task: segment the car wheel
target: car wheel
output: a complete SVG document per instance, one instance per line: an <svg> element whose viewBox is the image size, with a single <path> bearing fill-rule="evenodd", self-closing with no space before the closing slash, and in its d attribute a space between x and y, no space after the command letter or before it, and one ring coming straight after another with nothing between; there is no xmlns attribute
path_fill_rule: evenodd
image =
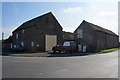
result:
<svg viewBox="0 0 120 80"><path fill-rule="evenodd" d="M61 51L58 52L61 53Z"/></svg>
<svg viewBox="0 0 120 80"><path fill-rule="evenodd" d="M56 53L56 51L57 50L53 49L53 53Z"/></svg>
<svg viewBox="0 0 120 80"><path fill-rule="evenodd" d="M67 50L63 49L63 53L66 53L66 51Z"/></svg>
<svg viewBox="0 0 120 80"><path fill-rule="evenodd" d="M73 50L71 50L70 53L73 53Z"/></svg>

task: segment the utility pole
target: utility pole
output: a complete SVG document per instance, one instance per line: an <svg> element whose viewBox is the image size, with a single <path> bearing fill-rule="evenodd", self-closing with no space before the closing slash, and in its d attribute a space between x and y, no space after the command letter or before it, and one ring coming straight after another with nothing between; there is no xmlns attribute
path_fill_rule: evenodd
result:
<svg viewBox="0 0 120 80"><path fill-rule="evenodd" d="M4 33L2 31L2 42L4 39Z"/></svg>

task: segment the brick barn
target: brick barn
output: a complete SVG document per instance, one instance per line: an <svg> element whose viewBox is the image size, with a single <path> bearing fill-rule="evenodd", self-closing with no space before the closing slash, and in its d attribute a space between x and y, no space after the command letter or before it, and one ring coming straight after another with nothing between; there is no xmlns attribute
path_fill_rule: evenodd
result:
<svg viewBox="0 0 120 80"><path fill-rule="evenodd" d="M13 45L20 45L24 47L25 51L34 51L32 52L41 51L50 51L54 45L55 46L57 44L62 42L62 28L58 21L57 20L51 12L47 13L38 17L35 18L26 22L21 25L16 29L13 32Z"/></svg>
<svg viewBox="0 0 120 80"><path fill-rule="evenodd" d="M113 32L109 30L103 28L99 26L88 22L84 20L83 21L80 25L74 32L74 36L76 43L81 45L82 46L86 46L88 52L95 52L105 49L118 47L118 41L119 43L118 36L119 35L117 35Z"/></svg>

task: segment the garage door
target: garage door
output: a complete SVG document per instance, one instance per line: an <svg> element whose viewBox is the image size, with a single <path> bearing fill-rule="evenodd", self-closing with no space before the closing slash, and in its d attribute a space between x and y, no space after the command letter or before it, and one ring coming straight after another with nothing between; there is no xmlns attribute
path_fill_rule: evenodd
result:
<svg viewBox="0 0 120 80"><path fill-rule="evenodd" d="M45 38L46 47L46 51L51 51L53 46L55 46L57 43L57 36L55 35L46 35Z"/></svg>

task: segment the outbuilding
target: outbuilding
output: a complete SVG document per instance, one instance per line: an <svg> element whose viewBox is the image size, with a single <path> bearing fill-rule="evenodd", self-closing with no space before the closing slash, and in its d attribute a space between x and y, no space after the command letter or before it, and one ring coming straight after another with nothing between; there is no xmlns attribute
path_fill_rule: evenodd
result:
<svg viewBox="0 0 120 80"><path fill-rule="evenodd" d="M95 52L105 49L118 47L118 44L119 40L118 35L111 31L107 29L101 27L97 25L91 23L84 20L83 21L74 32L74 36L76 43L80 45L81 47L81 52L83 47L84 49L84 47L88 49L86 50L89 52Z"/></svg>
<svg viewBox="0 0 120 80"><path fill-rule="evenodd" d="M13 32L13 45L20 45L24 47L25 51L30 51L34 52L39 51L49 51L53 49L51 48L57 44L62 42L62 28L61 26L55 17L50 11L49 13L47 13L45 14L30 20L26 22L21 25L16 29Z"/></svg>

